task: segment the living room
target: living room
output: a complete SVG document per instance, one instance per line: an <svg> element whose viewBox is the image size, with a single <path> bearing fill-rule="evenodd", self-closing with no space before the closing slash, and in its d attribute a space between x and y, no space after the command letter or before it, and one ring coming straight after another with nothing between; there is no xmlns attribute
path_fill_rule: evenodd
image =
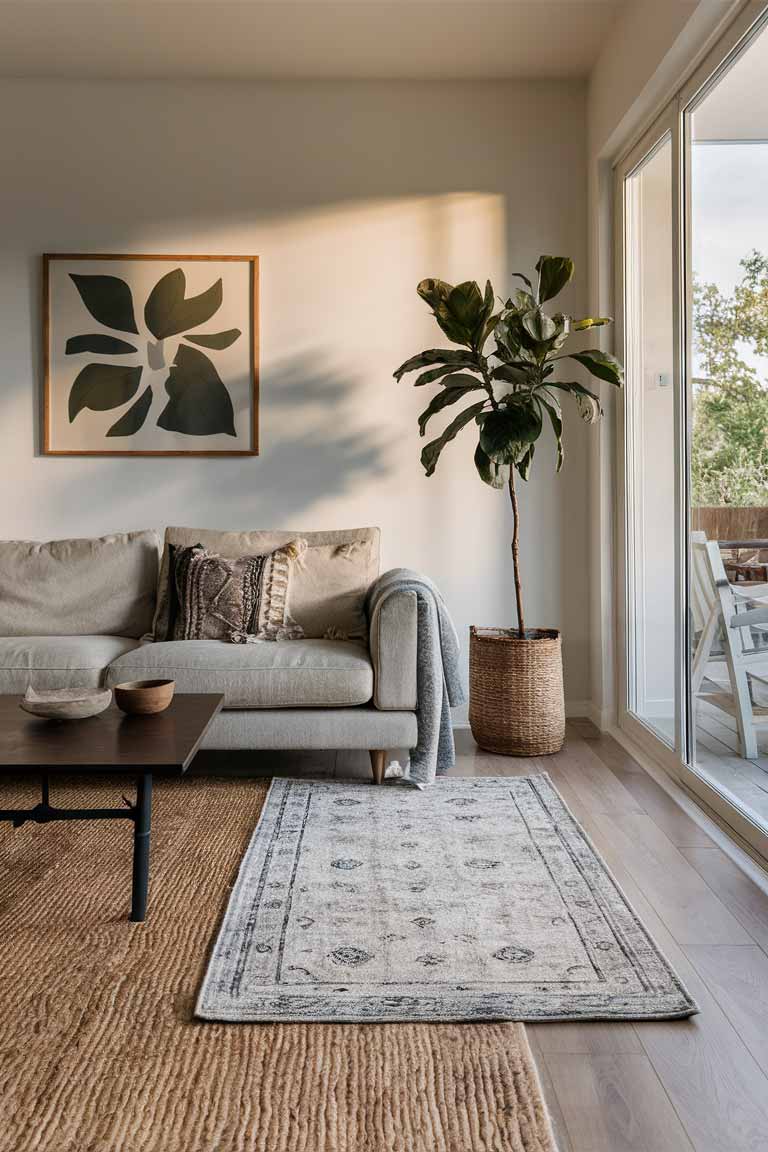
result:
<svg viewBox="0 0 768 1152"><path fill-rule="evenodd" d="M727 491L698 452L733 427L715 394L763 396L768 281L749 251L768 252L762 160L768 125L760 62L767 5L751 0L0 0L3 437L0 561L0 1083L0 1152L261 1152L553 1152L735 1151L768 1147L768 749L761 725L768 544L715 508L701 540L690 491ZM763 476L727 492L723 505L768 505ZM713 351L701 302L729 299ZM740 207L720 195L738 150Z"/></svg>

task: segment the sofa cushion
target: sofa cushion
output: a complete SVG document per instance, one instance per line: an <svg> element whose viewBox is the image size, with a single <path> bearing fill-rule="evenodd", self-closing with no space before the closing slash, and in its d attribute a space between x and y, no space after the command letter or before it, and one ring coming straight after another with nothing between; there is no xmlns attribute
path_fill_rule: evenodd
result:
<svg viewBox="0 0 768 1152"><path fill-rule="evenodd" d="M238 645L216 640L197 640L148 643L116 659L107 672L106 682L108 686L135 679L173 678L179 692L222 692L225 696L225 708L242 709L257 708L342 707L366 703L372 698L373 672L367 650L363 645L352 642L313 639L254 643Z"/></svg>
<svg viewBox="0 0 768 1152"><path fill-rule="evenodd" d="M170 527L165 532L165 545L158 584L157 607L153 629L155 640L166 640L168 636L168 546L188 547L198 544L227 558L267 553L299 537L307 540L308 549L293 573L288 611L308 638L333 637L364 640L367 634L364 601L367 590L379 574L379 528L368 528L323 532L260 531L237 532Z"/></svg>
<svg viewBox="0 0 768 1152"><path fill-rule="evenodd" d="M137 639L119 636L86 635L82 636L50 636L0 637L0 694L23 694L29 685L36 689L58 689L80 687L99 687L104 683L104 671L112 661L138 645Z"/></svg>
<svg viewBox="0 0 768 1152"><path fill-rule="evenodd" d="M44 543L25 541L0 541L0 636L106 635L138 638L149 630L153 617L160 556L159 534L151 530L112 535L99 538L61 540Z"/></svg>

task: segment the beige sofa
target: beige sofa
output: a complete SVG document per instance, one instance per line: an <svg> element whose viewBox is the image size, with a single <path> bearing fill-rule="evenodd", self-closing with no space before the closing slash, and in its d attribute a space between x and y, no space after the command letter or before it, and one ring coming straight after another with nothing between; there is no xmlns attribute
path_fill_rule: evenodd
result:
<svg viewBox="0 0 768 1152"><path fill-rule="evenodd" d="M291 590L291 613L305 630L306 639L241 645L218 641L160 641L167 565L161 536L155 530L49 543L0 541L0 693L22 694L29 684L38 689L106 685L144 678L174 678L179 692L223 692L226 701L203 746L218 749L369 749L376 778L382 777L383 750L416 746L416 596L408 591L389 597L369 623L364 612L364 596L379 571L379 531L375 528L323 533L222 533L192 529L166 529L166 543L200 542L230 556L266 551L300 535L308 541L307 553Z"/></svg>

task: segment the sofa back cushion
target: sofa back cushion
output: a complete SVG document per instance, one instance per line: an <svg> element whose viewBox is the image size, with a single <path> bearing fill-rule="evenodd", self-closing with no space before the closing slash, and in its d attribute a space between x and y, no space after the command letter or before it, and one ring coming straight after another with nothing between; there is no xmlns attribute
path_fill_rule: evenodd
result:
<svg viewBox="0 0 768 1152"><path fill-rule="evenodd" d="M365 639L367 633L364 606L366 592L379 573L379 553L380 533L378 527L323 532L269 531L239 532L170 527L166 531L158 589L157 606L153 630L155 641L168 640L168 622L169 546L190 547L198 544L227 558L268 553L300 537L308 542L306 552L293 569L288 610L307 638Z"/></svg>
<svg viewBox="0 0 768 1152"><path fill-rule="evenodd" d="M28 541L0 541L0 636L110 635L137 638L149 630L153 619L160 555L160 540L157 532L149 530L92 538L61 540L43 543Z"/></svg>

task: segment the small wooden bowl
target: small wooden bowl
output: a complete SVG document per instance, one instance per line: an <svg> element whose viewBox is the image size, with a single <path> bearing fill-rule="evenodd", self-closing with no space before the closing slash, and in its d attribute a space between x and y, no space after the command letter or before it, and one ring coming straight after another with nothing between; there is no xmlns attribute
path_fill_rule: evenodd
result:
<svg viewBox="0 0 768 1152"><path fill-rule="evenodd" d="M138 715L147 715L161 712L168 708L173 698L175 687L175 680L156 679L126 682L116 685L113 690L116 706L127 714Z"/></svg>

